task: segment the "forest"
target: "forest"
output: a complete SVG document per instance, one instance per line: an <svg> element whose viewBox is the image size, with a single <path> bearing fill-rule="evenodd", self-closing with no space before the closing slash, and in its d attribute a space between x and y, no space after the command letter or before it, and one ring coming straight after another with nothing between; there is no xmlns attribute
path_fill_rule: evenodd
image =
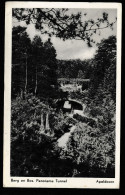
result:
<svg viewBox="0 0 125 195"><path fill-rule="evenodd" d="M56 50L51 41L51 35L45 43L40 36L34 36L32 42L26 31L27 27L17 26L12 28L12 56L11 111L11 176L44 177L115 177L115 120L116 98L116 36L110 36L106 39L102 39L97 45L96 55L92 58L87 60L74 59L66 60L60 60L56 58ZM78 114L73 114L72 118L69 114L65 113L58 109L57 100L67 100L69 97L85 104L85 116ZM75 91L65 92L59 87L58 78L73 78L90 79L89 85L82 86L82 91ZM58 141L65 133L69 132L72 127L74 128L70 135L65 148L59 146ZM76 31L71 36L67 28L67 35L62 31L54 29L57 34L65 39L74 38ZM48 116L49 124L49 129L46 129L44 125L45 121L45 116ZM13 16L20 20L19 13L17 14L18 9L14 9ZM54 28L50 16L45 17L45 20L50 21L50 27ZM74 21L80 19L80 15L74 15ZM45 12L41 13L40 8L37 15L42 17ZM103 19L107 22L107 15L103 13ZM37 26L40 22L38 17L36 23L36 27L41 28ZM88 41L89 47L92 40L85 37ZM32 20L27 18L22 14L23 18L27 21ZM54 12L61 17L59 12Z"/></svg>

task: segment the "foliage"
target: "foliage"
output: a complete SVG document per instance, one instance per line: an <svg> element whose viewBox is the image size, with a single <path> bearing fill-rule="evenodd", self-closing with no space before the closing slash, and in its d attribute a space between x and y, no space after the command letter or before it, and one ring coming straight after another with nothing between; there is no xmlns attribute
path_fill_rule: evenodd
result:
<svg viewBox="0 0 125 195"><path fill-rule="evenodd" d="M11 176L44 177L48 177L67 176L67 175L71 176L72 170L71 160L69 159L62 160L60 157L60 150L56 143L57 138L63 134L68 130L68 125L73 121L66 117L63 122L63 116L59 116L55 114L54 115L50 114L50 124L54 126L55 124L55 137L50 137L45 134L41 133L40 125L41 121L41 114L45 113L50 111L50 108L48 111L48 106L44 103L40 102L40 100L31 94L27 94L23 100L19 97L15 100L12 101L12 106L11 110L12 116L11 121ZM52 122L52 117L58 117L57 121ZM53 109L52 112L53 114ZM57 168L58 165L58 170Z"/></svg>
<svg viewBox="0 0 125 195"><path fill-rule="evenodd" d="M93 61L94 65L93 69L93 73L91 79L91 84L90 93L91 95L96 94L97 91L99 87L108 90L112 95L113 100L115 100L115 96L116 86L115 81L116 83L116 38L115 36L111 36L107 39L103 39L98 45L98 49L96 53L95 57Z"/></svg>
<svg viewBox="0 0 125 195"><path fill-rule="evenodd" d="M17 94L20 94L22 90L23 91L25 90L26 80L26 69L27 59L29 55L30 51L31 43L30 38L29 38L27 33L26 32L26 27L16 26L18 27L13 27L12 38L12 98L17 96Z"/></svg>
<svg viewBox="0 0 125 195"><path fill-rule="evenodd" d="M84 82L82 85L82 90L85 91L83 90L88 90L89 86L89 82Z"/></svg>
<svg viewBox="0 0 125 195"><path fill-rule="evenodd" d="M41 135L40 129L41 117L40 119L41 113L48 112L48 107L37 98L32 95L33 94L29 94L27 95L26 95L24 100L18 97L16 101L12 101L12 107L11 111L12 115L11 121L12 119L11 130L11 175L14 176L44 176L51 176L54 174L56 174L56 170L53 170L56 168L55 164L58 159L59 154L57 149L53 149L55 148L54 143L55 139L47 136L48 135L42 134Z"/></svg>
<svg viewBox="0 0 125 195"><path fill-rule="evenodd" d="M37 95L47 97L53 95L56 91L57 90L53 87L57 87L57 83L56 68L56 53L55 49L52 44L50 40L50 39L43 44L40 37L34 37L32 44L33 46L32 56L33 61L32 64L34 65L35 69L36 77L35 75L36 94L39 94ZM33 77L33 72L32 75Z"/></svg>
<svg viewBox="0 0 125 195"><path fill-rule="evenodd" d="M74 177L114 177L114 163L115 157L114 159L115 153L114 132L107 133L103 134L101 132L98 128L93 128L84 123L80 123L76 126L76 130L73 132L67 145L67 151L63 154L63 158L67 158L70 154L70 156L74 164L74 166L73 170L75 170L75 173L74 171L72 172Z"/></svg>
<svg viewBox="0 0 125 195"><path fill-rule="evenodd" d="M19 94L24 92L24 91L32 93L39 96L40 97L48 98L49 97L56 97L58 94L58 88L56 70L57 69L56 64L56 51L51 42L49 38L43 45L43 43L40 37L36 36L34 38L32 42L30 40L26 32L26 28L18 26L17 27L13 27L13 42L12 49L13 47L12 58L12 65L13 63L12 70L12 98L14 98Z"/></svg>
<svg viewBox="0 0 125 195"><path fill-rule="evenodd" d="M83 123L87 123L89 126L93 127L97 127L97 124L95 120L94 119L83 116L82 116L78 114L74 114L73 117L74 118L79 121Z"/></svg>
<svg viewBox="0 0 125 195"><path fill-rule="evenodd" d="M114 177L115 157L115 109L116 105L115 101L116 89L116 38L113 36L101 41L99 45L94 59L81 61L82 60L56 60L56 51L49 38L44 44L39 36L35 36L32 42L30 40L26 32L26 28L22 27L13 27L12 64L12 97L15 97L12 101L11 115L11 176L26 176L53 177L57 176L64 177ZM14 16L21 20L31 21L31 10L37 14L36 21L36 25L41 24L39 28L41 30L42 26L41 21L47 22L50 26L54 28L54 32L57 36L65 39L69 38L77 38L74 31L70 34L67 27L66 31L67 35L60 31L60 35L58 28L60 17L63 17L62 22L65 16L59 16L54 23L54 19L58 10L52 9L13 9ZM73 99L79 100L87 106L85 110L87 116L82 116L75 114L72 118L63 113L59 112L56 107L55 98L66 99L68 94ZM80 77L90 78L91 82L90 87L88 83L82 86L84 91L65 93L58 89L57 77L75 78ZM71 133L71 136L67 145L67 150L64 150L58 147L56 140L70 130L71 125L75 125L76 127L75 131ZM49 113L49 118L50 128L54 133L53 137L48 136L44 133L41 133L41 115L46 113ZM69 18L68 26L74 17L75 22L80 19L80 15L77 19L76 15ZM50 23L50 16L52 11L55 11L53 17ZM58 13L64 14L65 9L61 13L61 8ZM104 14L103 17L107 19L107 15ZM25 11L30 15L25 15ZM42 14L46 14L44 19ZM28 94L28 92L32 92L34 94ZM56 23L55 27L52 26ZM23 91L21 95L19 93ZM40 17L38 21L38 16Z"/></svg>
<svg viewBox="0 0 125 195"><path fill-rule="evenodd" d="M104 12L103 11L102 17L101 17L96 20L91 19L89 20L82 21L82 14L79 12L76 14L71 13L71 10L66 9L44 8L41 9L39 8L26 9L22 8L21 9L17 8L13 10L13 17L14 17L20 21L25 21L27 25L31 23L35 24L36 29L40 30L41 34L47 34L51 37L53 34L57 37L64 39L62 40L71 39L75 39L82 40L86 41L89 46L91 46L91 45L94 41L92 37L93 34L99 34L100 29L108 28L108 27L112 29L113 25L116 21L110 23L108 19L108 14ZM86 17L87 13L84 13L84 18Z"/></svg>
<svg viewBox="0 0 125 195"><path fill-rule="evenodd" d="M67 145L67 151L62 151L62 158L67 159L65 158L70 158L74 164L72 172L72 176L77 177L115 177L115 113L116 103L115 103L116 85L116 38L113 36L104 40L98 45L98 49L94 59L91 62L95 65L91 67L92 73L90 76L91 84L89 90L84 92L71 93L70 95L72 98L79 99L81 98L81 101L87 105L86 112L87 117L85 117L75 114L74 117L79 122L76 127L76 130L73 132ZM93 122L92 118L96 119L95 125L91 124Z"/></svg>
<svg viewBox="0 0 125 195"><path fill-rule="evenodd" d="M70 127L76 123L76 120L67 116L60 112L60 113L55 114L57 113L51 114L49 115L50 127L51 128L54 130L55 137L59 138L60 137L65 133L68 132Z"/></svg>
<svg viewBox="0 0 125 195"><path fill-rule="evenodd" d="M79 59L75 60L57 60L57 72L58 78L86 78L86 79L90 77L92 69L92 60L82 60Z"/></svg>
<svg viewBox="0 0 125 195"><path fill-rule="evenodd" d="M18 136L21 135L23 139L24 139L28 136L29 136L28 139L32 138L33 135L34 137L34 131L38 133L39 133L41 121L40 116L41 118L41 112L45 112L47 111L47 107L45 104L41 103L39 99L35 97L31 94L27 94L29 95L25 95L24 99L22 99L19 97L12 101L11 110L11 114L12 114L11 118L12 122L11 134L13 138ZM27 136L25 137L22 136Z"/></svg>
<svg viewBox="0 0 125 195"><path fill-rule="evenodd" d="M78 73L77 77L80 78L84 79L84 74L82 70L79 70Z"/></svg>

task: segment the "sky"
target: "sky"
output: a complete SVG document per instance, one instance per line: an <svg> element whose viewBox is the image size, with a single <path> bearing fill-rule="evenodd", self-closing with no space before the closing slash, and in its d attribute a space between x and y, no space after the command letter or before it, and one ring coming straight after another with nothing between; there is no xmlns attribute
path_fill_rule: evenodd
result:
<svg viewBox="0 0 125 195"><path fill-rule="evenodd" d="M61 39L54 37L52 37L51 40L56 50L57 55L57 59L69 60L70 59L79 59L83 60L85 59L89 59L93 58L97 48L96 44L94 44L92 48L88 47L86 43L82 40L68 40L64 41ZM92 19L96 20L97 18L101 17L103 12L104 12L108 13L109 21L109 22L113 22L117 16L117 10L115 9L69 9L69 13L74 13L81 12L82 14L82 19L83 23L85 20ZM26 26L27 26L27 32L32 40L35 35L39 35L44 43L48 38L47 35L44 35L39 32L41 31L36 30L33 24L27 25L24 23L26 22L19 22L15 20L13 20L13 26L19 26L17 25ZM100 37L99 35L94 35L94 39L98 44L103 38L107 38L112 35L116 35L116 30L117 32L116 26L117 28L117 22L116 24L115 22L113 30L109 29L111 28L107 28L102 30L101 31ZM87 13L86 18L83 14L86 13Z"/></svg>

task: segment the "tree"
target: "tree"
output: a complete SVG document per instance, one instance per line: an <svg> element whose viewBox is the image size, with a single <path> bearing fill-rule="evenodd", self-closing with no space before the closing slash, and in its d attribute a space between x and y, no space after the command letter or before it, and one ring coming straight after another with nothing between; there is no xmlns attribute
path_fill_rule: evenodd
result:
<svg viewBox="0 0 125 195"><path fill-rule="evenodd" d="M20 21L25 21L27 25L28 24L33 23L35 24L36 29L40 30L42 34L47 34L51 37L53 34L57 37L61 38L64 40L69 39L73 39L82 40L86 41L89 46L91 46L91 43L94 42L92 35L98 33L101 29L108 28L108 27L113 28L113 25L116 21L109 23L108 18L108 14L104 12L103 13L101 18L98 18L95 22L93 19L85 21L83 24L82 19L82 15L80 11L76 14L70 14L68 9L42 8L36 8L28 9L20 8L22 9L17 8L13 10L13 17L15 17ZM86 17L87 13L84 13L84 17ZM45 27L47 26L48 28Z"/></svg>
<svg viewBox="0 0 125 195"><path fill-rule="evenodd" d="M41 79L40 77L42 76L42 70L41 70L43 67L43 62L44 48L43 43L40 37L39 36L35 36L33 39L32 44L32 52L31 57L32 61L31 61L33 68L32 74L31 75L33 82L32 84L34 88L33 87L32 92L36 93L35 94L35 96L38 92L38 85L39 79ZM38 77L39 74L39 78Z"/></svg>
<svg viewBox="0 0 125 195"><path fill-rule="evenodd" d="M52 97L56 95L56 91L58 87L57 82L57 78L56 71L57 67L56 62L56 51L51 42L49 38L48 41L45 42L42 49L39 54L40 59L38 67L38 92L39 96L46 97L44 98L51 97Z"/></svg>
<svg viewBox="0 0 125 195"><path fill-rule="evenodd" d="M49 38L44 44L39 36L35 36L32 42L32 44L26 32L26 27L22 27L18 26L13 28L12 47L12 97L16 97L18 93L29 92L40 96L45 98L51 96L56 95L58 86L57 83L56 68L57 70L56 59L56 51Z"/></svg>
<svg viewBox="0 0 125 195"><path fill-rule="evenodd" d="M81 70L78 71L78 76L76 77L83 79L85 77L83 71Z"/></svg>
<svg viewBox="0 0 125 195"><path fill-rule="evenodd" d="M75 177L114 177L115 168L114 170L115 156L114 157L115 152L114 133L115 132L109 132L103 133L97 128L93 128L84 122L84 123L78 123L75 130L74 131L71 135L67 144L67 150L64 154L64 158L68 158L69 155L73 161L71 162L75 164L74 168L76 169ZM110 171L110 176L109 174Z"/></svg>
<svg viewBox="0 0 125 195"><path fill-rule="evenodd" d="M54 149L53 138L48 136L43 133L41 133L41 113L45 113L48 112L48 106L40 101L39 99L31 94L26 94L24 99L23 100L19 97L14 100L13 99L11 110L12 115L11 116L11 176L32 176L47 177L52 176L57 173L56 170L57 170L58 160L58 153Z"/></svg>
<svg viewBox="0 0 125 195"><path fill-rule="evenodd" d="M86 74L86 71L88 71L88 62L87 64L85 60L83 60L83 61L79 59L75 60L71 60L72 59L68 60L57 60L57 73L59 78L63 77L64 78L77 78L79 70L80 70Z"/></svg>
<svg viewBox="0 0 125 195"><path fill-rule="evenodd" d="M13 27L12 36L12 97L16 95L22 91L27 91L27 86L28 82L27 78L28 64L28 59L30 51L31 42L26 32L26 27L16 26L18 27Z"/></svg>
<svg viewBox="0 0 125 195"><path fill-rule="evenodd" d="M51 84L49 85L57 85L57 78L56 71L57 67L56 56L56 51L49 37L48 41L47 41L44 43L45 55L44 57L46 61L46 63L48 67L49 68L47 72L48 76L48 78L47 78L49 83Z"/></svg>
<svg viewBox="0 0 125 195"><path fill-rule="evenodd" d="M91 80L91 89L94 94L96 93L100 85L100 88L104 88L103 87L106 89L108 88L112 94L112 96L113 96L116 90L115 88L116 76L116 38L115 36L111 36L107 39L103 39L98 45L98 49L96 52L95 59L94 57L93 63L94 65L93 70L93 74ZM111 90L109 89L112 88Z"/></svg>

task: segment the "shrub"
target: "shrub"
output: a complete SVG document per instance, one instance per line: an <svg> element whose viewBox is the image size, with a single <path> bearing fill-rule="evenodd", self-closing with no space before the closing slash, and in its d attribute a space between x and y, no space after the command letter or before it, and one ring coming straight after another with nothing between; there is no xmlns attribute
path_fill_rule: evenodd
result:
<svg viewBox="0 0 125 195"><path fill-rule="evenodd" d="M103 134L102 133L98 128L94 129L86 124L80 123L76 126L76 130L73 132L67 145L67 150L65 154L64 153L65 158L70 155L72 158L73 163L75 163L76 174L74 176L78 177L80 176L85 177L89 176L90 177L114 177L115 171L115 153L114 132L107 133Z"/></svg>
<svg viewBox="0 0 125 195"><path fill-rule="evenodd" d="M74 114L73 117L74 118L83 123L87 123L88 125L92 127L96 127L97 125L96 121L94 119L83 116L82 116L78 114Z"/></svg>
<svg viewBox="0 0 125 195"><path fill-rule="evenodd" d="M74 125L76 122L76 120L69 117L65 115L64 115L60 112L59 114L58 112L58 116L56 113L52 114L49 115L50 125L50 129L51 127L54 131L55 135L57 138L61 137L64 133L68 132L70 127L72 127L69 125Z"/></svg>
<svg viewBox="0 0 125 195"><path fill-rule="evenodd" d="M51 165L51 162L55 163L58 158L58 153L54 148L53 142L55 141L54 139L49 137L46 135L40 133L40 122L41 112L46 112L47 108L47 106L41 102L40 103L39 99L30 94L29 94L25 96L25 99L18 98L12 102L12 106L11 111L12 115L11 120L11 170L11 176L51 176L54 174L56 174L51 171L53 165Z"/></svg>

